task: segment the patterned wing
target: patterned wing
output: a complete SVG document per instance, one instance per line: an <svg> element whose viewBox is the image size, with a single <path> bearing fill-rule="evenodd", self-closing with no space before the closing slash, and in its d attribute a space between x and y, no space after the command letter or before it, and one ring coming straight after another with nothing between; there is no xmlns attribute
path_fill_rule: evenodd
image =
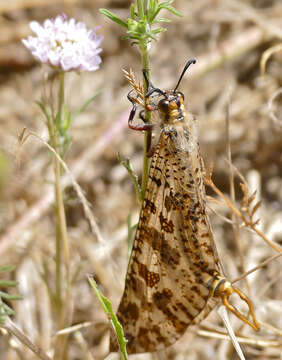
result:
<svg viewBox="0 0 282 360"><path fill-rule="evenodd" d="M181 127L168 127L163 129L151 164L146 194L142 207L127 273L124 293L117 314L128 340L127 348L129 354L133 353L152 352L162 349L172 344L179 339L189 325L197 323L206 315L212 307L207 307L210 291L209 287L219 270L217 254L213 241L208 218L205 212L205 196L198 148L198 144L191 141L192 132L181 123ZM115 340L112 336L111 341L111 351L117 351Z"/></svg>

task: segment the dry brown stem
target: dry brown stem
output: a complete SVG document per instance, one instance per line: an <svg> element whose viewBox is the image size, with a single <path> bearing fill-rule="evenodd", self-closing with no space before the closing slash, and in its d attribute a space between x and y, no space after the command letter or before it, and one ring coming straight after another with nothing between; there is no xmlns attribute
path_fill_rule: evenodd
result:
<svg viewBox="0 0 282 360"><path fill-rule="evenodd" d="M276 341L265 339L256 339L247 337L237 336L236 337L239 343L246 344L250 344L263 347L269 347L271 346L276 347L280 347L282 344L280 341ZM227 340L231 340L230 339L229 335L226 335L222 333L204 330L198 330L197 333L198 334L205 337L209 337Z"/></svg>
<svg viewBox="0 0 282 360"><path fill-rule="evenodd" d="M231 281L232 284L241 280L245 278L252 273L260 269L261 269L268 264L273 261L277 259L281 256L282 256L282 252L281 252L278 254L274 255L268 259L267 259L255 267L246 272L238 277Z"/></svg>
<svg viewBox="0 0 282 360"><path fill-rule="evenodd" d="M25 334L24 334L22 330L17 327L15 323L8 318L6 320L4 325L0 326L5 329L11 334L16 337L19 341L30 349L39 359L44 360L52 360L40 347L33 343L29 337Z"/></svg>
<svg viewBox="0 0 282 360"><path fill-rule="evenodd" d="M256 203L252 210L250 207L251 204L254 199L254 193L249 198L246 185L242 183L241 185L243 193L244 194L243 199L244 211L247 213L248 217L245 216L242 211L239 210L230 199L229 199L217 188L212 179L212 167L210 167L208 174L205 178L206 185L210 187L220 198L224 200L224 201L231 211L234 214L240 219L241 219L245 227L247 227L254 231L257 235L263 239L269 246L273 248L276 252L281 253L282 251L281 247L270 240L260 231L257 227L258 220L254 221L253 216L260 204Z"/></svg>

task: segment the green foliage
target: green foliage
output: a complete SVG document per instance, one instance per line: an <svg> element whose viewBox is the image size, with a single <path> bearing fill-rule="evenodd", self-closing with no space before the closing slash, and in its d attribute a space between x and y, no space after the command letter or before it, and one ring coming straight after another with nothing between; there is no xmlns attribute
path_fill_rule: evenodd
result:
<svg viewBox="0 0 282 360"><path fill-rule="evenodd" d="M14 314L14 310L9 307L3 300L9 301L16 300L20 300L23 298L19 295L10 295L4 291L0 291L0 324L4 324L6 320L6 318ZM17 282L15 281L5 280L1 280L0 278L0 287L13 287L17 286ZM14 266L0 266L0 273L9 272L14 270Z"/></svg>
<svg viewBox="0 0 282 360"><path fill-rule="evenodd" d="M77 116L84 111L89 104L102 92L98 91L85 101L78 109L71 113L68 105L64 103L62 111L63 112L57 111L54 117L54 122L52 116L53 111L50 106L46 104L42 101L36 101L37 104L40 108L46 120L46 124L48 128L49 133L52 139L53 129L53 123L56 129L59 141L60 149L60 154L63 158L73 138L70 135L69 130L72 123Z"/></svg>
<svg viewBox="0 0 282 360"><path fill-rule="evenodd" d="M71 117L71 123L76 117L77 116L84 111L89 104L103 91L101 90L100 90L95 93L83 103L81 107L80 107L75 111Z"/></svg>
<svg viewBox="0 0 282 360"><path fill-rule="evenodd" d="M117 318L113 310L111 302L100 292L95 281L92 276L88 276L88 280L96 295L106 316L110 319L118 340L121 352L124 358L124 360L128 360L128 355L126 349L126 344L127 340L125 338L124 333L122 327Z"/></svg>
<svg viewBox="0 0 282 360"><path fill-rule="evenodd" d="M170 22L170 20L165 18L157 18L161 10L166 10L178 16L182 16L175 8L171 6L173 0L164 1L160 3L158 0L152 0L148 1L142 0L137 0L137 10L134 4L131 5L130 10L130 18L128 18L126 22L118 17L113 13L106 9L100 9L101 13L106 16L113 21L126 28L129 35L124 38L132 40L134 43L137 42L139 46L144 48L148 46L152 39L156 41L156 35L166 30L166 29L162 27L158 27L154 28L153 25L164 22Z"/></svg>
<svg viewBox="0 0 282 360"><path fill-rule="evenodd" d="M141 202L142 200L142 190L140 185L138 181L138 177L134 171L131 164L130 159L127 158L127 159L122 160L119 153L118 152L117 157L119 162L124 166L132 180L134 184L138 201Z"/></svg>

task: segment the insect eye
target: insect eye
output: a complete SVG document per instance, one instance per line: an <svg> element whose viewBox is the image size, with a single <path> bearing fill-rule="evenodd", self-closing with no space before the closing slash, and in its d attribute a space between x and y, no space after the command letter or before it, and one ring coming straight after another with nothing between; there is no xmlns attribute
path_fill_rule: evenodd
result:
<svg viewBox="0 0 282 360"><path fill-rule="evenodd" d="M169 101L166 99L162 99L163 100L160 100L158 105L159 111L160 109L163 113L164 112L168 111L169 107Z"/></svg>
<svg viewBox="0 0 282 360"><path fill-rule="evenodd" d="M181 92L179 90L176 94L177 97L181 99L181 97L183 102L184 100L184 94Z"/></svg>

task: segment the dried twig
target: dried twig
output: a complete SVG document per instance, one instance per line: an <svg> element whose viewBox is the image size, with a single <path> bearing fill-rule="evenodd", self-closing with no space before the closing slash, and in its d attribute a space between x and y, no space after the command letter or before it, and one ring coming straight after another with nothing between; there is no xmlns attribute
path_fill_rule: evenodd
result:
<svg viewBox="0 0 282 360"><path fill-rule="evenodd" d="M236 336L236 340L237 339L239 343L248 344L263 347L280 347L282 344L282 342L265 339L256 339L245 337ZM198 329L197 334L206 337L215 338L225 340L230 340L229 336L222 333L209 331L205 330L199 330Z"/></svg>
<svg viewBox="0 0 282 360"><path fill-rule="evenodd" d="M230 107L229 103L227 106L226 113L226 147L227 157L229 165L229 177L230 195L232 202L235 203L235 196L234 177L234 173L232 165L231 167L232 161L231 152L230 131L229 133L230 121L230 116L229 105ZM242 270L245 274L246 270L246 267L245 260L241 243L239 239L239 232L240 232L238 219L233 212L231 213L232 225L233 233L239 256ZM250 288L247 277L246 276L245 281L245 282L248 294L250 297Z"/></svg>
<svg viewBox="0 0 282 360"><path fill-rule="evenodd" d="M244 198L243 202L246 207L249 218L244 215L242 211L238 210L231 200L228 199L216 186L213 182L212 177L212 167L211 167L207 176L205 176L205 184L211 188L212 188L215 193L221 198L222 198L230 209L238 218L242 220L245 226L251 229L259 236L271 247L277 252L280 253L282 252L282 248L270 240L258 229L256 225L257 225L258 221L253 221L253 216L259 205L258 203L254 206L252 210L250 210L250 205L254 198L255 193L251 195L251 197L247 196L247 188L242 182L241 186L243 191L246 191L244 194Z"/></svg>
<svg viewBox="0 0 282 360"><path fill-rule="evenodd" d="M275 260L281 256L282 256L282 252L280 252L280 253L273 256L268 259L267 259L261 263L243 274L231 281L232 284L245 278L252 273L262 268L268 264L269 263Z"/></svg>
<svg viewBox="0 0 282 360"><path fill-rule="evenodd" d="M1 325L1 327L5 329L11 334L15 336L20 342L28 347L39 359L44 360L52 360L40 347L33 343L29 337L25 334L22 331L22 330L17 327L15 323L8 318L7 320L6 318L5 324Z"/></svg>

